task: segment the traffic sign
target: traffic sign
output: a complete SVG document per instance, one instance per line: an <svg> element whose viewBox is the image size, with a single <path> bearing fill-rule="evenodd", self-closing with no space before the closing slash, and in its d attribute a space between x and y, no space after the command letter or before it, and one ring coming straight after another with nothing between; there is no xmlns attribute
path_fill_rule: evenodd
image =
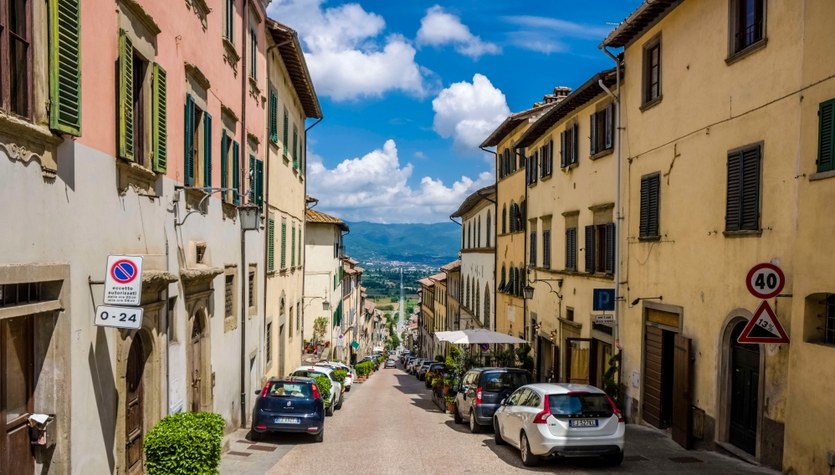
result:
<svg viewBox="0 0 835 475"><path fill-rule="evenodd" d="M615 289L599 289L595 288L593 291L593 311L613 311L615 306Z"/></svg>
<svg viewBox="0 0 835 475"><path fill-rule="evenodd" d="M137 329L141 328L144 311L143 307L127 307L100 305L96 307L95 325L131 329Z"/></svg>
<svg viewBox="0 0 835 475"><path fill-rule="evenodd" d="M789 338L778 320L776 315L767 301L763 301L748 324L745 327L737 340L740 343L789 343Z"/></svg>
<svg viewBox="0 0 835 475"><path fill-rule="evenodd" d="M593 317L593 323L598 324L608 324L610 325L615 323L615 316L612 314L594 314Z"/></svg>
<svg viewBox="0 0 835 475"><path fill-rule="evenodd" d="M106 274L105 279L104 304L109 305L123 305L136 306L140 305L141 297L142 277L142 266L143 258L138 256L116 256L112 255L108 257Z"/></svg>
<svg viewBox="0 0 835 475"><path fill-rule="evenodd" d="M768 299L777 296L783 288L785 283L785 276L778 266L770 263L761 263L754 266L748 273L746 279L746 284L749 291L753 296L763 299Z"/></svg>

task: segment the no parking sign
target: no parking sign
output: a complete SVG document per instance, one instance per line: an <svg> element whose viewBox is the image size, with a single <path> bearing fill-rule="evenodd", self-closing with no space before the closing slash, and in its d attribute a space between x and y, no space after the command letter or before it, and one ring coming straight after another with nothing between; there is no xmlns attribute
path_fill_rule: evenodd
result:
<svg viewBox="0 0 835 475"><path fill-rule="evenodd" d="M127 305L136 306L140 305L142 280L142 257L138 256L114 256L112 255L108 257L106 274L105 279L104 304L109 305Z"/></svg>

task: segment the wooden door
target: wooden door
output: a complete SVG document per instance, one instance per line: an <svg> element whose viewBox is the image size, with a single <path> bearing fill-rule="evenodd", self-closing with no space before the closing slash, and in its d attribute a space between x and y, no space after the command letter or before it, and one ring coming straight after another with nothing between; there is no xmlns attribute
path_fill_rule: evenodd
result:
<svg viewBox="0 0 835 475"><path fill-rule="evenodd" d="M130 348L127 366L126 383L126 424L125 428L126 440L126 472L130 474L143 473L144 401L144 393L143 378L145 359L144 349L140 336L135 336Z"/></svg>
<svg viewBox="0 0 835 475"><path fill-rule="evenodd" d="M742 322L733 330L731 338L731 404L729 430L729 442L752 455L756 455L756 440L758 420L759 359L759 345L741 344L736 341L746 322Z"/></svg>
<svg viewBox="0 0 835 475"><path fill-rule="evenodd" d="M673 440L686 449L690 448L692 443L691 380L691 339L675 334L673 385L672 416L672 434Z"/></svg>
<svg viewBox="0 0 835 475"><path fill-rule="evenodd" d="M589 384L590 378L591 356L591 340L587 339L576 339L572 338L567 340L568 348L566 365L568 369L568 383Z"/></svg>
<svg viewBox="0 0 835 475"><path fill-rule="evenodd" d="M0 473L33 474L35 469L28 427L28 418L34 410L33 394L34 390L34 372L33 316L6 319L0 323Z"/></svg>
<svg viewBox="0 0 835 475"><path fill-rule="evenodd" d="M662 378L663 333L660 328L652 326L646 326L644 354L643 396L642 407L642 417L644 421L655 427L662 428L661 424Z"/></svg>
<svg viewBox="0 0 835 475"><path fill-rule="evenodd" d="M191 412L199 412L202 410L202 386L203 382L202 367L203 366L202 357L203 318L197 314L194 318L193 328L191 338L191 366L192 370L191 391Z"/></svg>

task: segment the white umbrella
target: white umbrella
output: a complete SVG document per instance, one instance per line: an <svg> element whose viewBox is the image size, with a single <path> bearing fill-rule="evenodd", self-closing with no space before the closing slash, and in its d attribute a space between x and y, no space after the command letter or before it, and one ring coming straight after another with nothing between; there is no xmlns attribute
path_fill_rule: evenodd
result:
<svg viewBox="0 0 835 475"><path fill-rule="evenodd" d="M434 333L435 337L442 342L453 342L458 339L462 338L466 335L461 331L440 331Z"/></svg>
<svg viewBox="0 0 835 475"><path fill-rule="evenodd" d="M448 341L454 344L505 344L526 343L527 341L523 339L502 333L497 332L486 329L468 329L456 332L441 332L444 333L461 333L463 335L453 340L443 340Z"/></svg>

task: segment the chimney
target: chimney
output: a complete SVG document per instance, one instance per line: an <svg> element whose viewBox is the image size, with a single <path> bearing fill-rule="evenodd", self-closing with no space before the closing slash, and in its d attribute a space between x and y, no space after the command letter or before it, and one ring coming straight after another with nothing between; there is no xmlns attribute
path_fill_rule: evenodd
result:
<svg viewBox="0 0 835 475"><path fill-rule="evenodd" d="M557 103L563 101L571 92L571 88L564 86L558 86L553 89L553 94L547 94L543 97L543 101L540 103L536 103L535 106Z"/></svg>

